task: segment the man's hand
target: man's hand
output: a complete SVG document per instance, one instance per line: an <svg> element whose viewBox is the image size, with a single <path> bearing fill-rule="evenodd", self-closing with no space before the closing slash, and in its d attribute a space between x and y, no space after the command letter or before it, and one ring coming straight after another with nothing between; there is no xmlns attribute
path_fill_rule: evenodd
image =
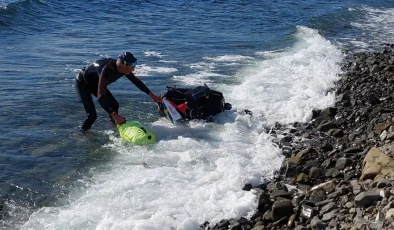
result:
<svg viewBox="0 0 394 230"><path fill-rule="evenodd" d="M116 123L117 124L121 124L125 122L126 121L124 117L120 115L115 112L114 111L111 115L111 116L114 120Z"/></svg>
<svg viewBox="0 0 394 230"><path fill-rule="evenodd" d="M150 91L149 95L154 102L157 103L161 103L162 102L162 98L157 96L151 92Z"/></svg>

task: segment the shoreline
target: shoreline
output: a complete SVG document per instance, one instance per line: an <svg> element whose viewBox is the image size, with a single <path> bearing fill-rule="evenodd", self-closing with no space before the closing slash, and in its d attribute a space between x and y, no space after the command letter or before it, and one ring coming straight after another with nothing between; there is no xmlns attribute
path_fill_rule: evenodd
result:
<svg viewBox="0 0 394 230"><path fill-rule="evenodd" d="M223 220L212 227L208 222L201 225L201 229L218 230L229 229L233 230L294 229L300 230L315 229L394 229L394 101L394 44L385 44L381 52L365 52L357 53L344 60L342 67L343 72L335 87L335 104L331 107L321 110L312 110L312 120L307 123L277 124L268 132L273 138L273 144L281 148L285 157L280 170L272 181L255 187L245 185L244 190L254 190L258 197L258 209L251 219Z"/></svg>

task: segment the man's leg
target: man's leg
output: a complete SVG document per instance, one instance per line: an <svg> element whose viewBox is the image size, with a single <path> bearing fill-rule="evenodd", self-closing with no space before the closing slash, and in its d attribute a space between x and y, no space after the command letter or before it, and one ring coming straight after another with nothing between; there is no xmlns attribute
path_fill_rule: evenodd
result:
<svg viewBox="0 0 394 230"><path fill-rule="evenodd" d="M92 125L95 121L97 119L97 115L96 111L89 88L86 82L77 80L75 82L76 91L82 104L83 104L87 117L84 122L81 128L82 131L85 132L89 129L90 129Z"/></svg>

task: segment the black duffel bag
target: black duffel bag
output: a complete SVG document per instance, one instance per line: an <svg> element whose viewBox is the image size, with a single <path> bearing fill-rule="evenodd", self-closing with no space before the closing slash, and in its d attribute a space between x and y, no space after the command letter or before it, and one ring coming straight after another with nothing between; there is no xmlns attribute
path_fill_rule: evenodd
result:
<svg viewBox="0 0 394 230"><path fill-rule="evenodd" d="M213 116L227 110L231 109L231 105L229 103L225 103L225 100L222 93L218 91L212 90L206 85L200 86L190 89L185 88L167 87L167 89L161 93L161 97L171 101L174 104L183 108L184 109L177 109L179 113L183 118L188 119L209 119ZM158 105L162 113L162 106Z"/></svg>

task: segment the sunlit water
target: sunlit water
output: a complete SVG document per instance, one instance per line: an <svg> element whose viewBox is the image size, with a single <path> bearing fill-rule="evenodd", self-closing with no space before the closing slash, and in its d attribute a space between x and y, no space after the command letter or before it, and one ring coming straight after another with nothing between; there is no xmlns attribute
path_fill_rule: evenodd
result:
<svg viewBox="0 0 394 230"><path fill-rule="evenodd" d="M28 229L195 229L206 220L214 224L224 218L237 218L252 215L256 208L256 196L254 192L241 190L246 183L257 185L271 178L279 168L283 157L279 149L271 143L271 137L264 131L275 123L306 122L311 119L311 109L321 109L333 104L334 98L332 89L340 71L340 64L348 51L376 49L382 43L389 42L394 26L390 16L394 11L386 2L363 5L355 4L305 2L301 4L289 2L278 4L247 3L243 1L192 3L174 1L138 2L128 5L113 2L99 3L25 1L14 3L1 3L0 15L1 61L0 106L1 110L0 163L3 167L0 183L0 195L5 201L3 227ZM120 113L130 120L139 120L151 128L157 135L158 143L146 146L134 146L122 141L104 111L97 105L99 117L92 130L85 136L78 135L77 130L84 117L83 109L78 101L73 88L73 77L83 66L102 56L114 57L123 50L132 51L140 61L135 74L157 95L167 85L191 87L206 83L212 88L223 92L227 102L233 103L233 109L216 116L214 122L193 121L185 125L174 125L159 116L153 102L124 78L109 87L121 104ZM243 113L244 108L253 111L253 117ZM381 27L388 33L379 33Z"/></svg>

